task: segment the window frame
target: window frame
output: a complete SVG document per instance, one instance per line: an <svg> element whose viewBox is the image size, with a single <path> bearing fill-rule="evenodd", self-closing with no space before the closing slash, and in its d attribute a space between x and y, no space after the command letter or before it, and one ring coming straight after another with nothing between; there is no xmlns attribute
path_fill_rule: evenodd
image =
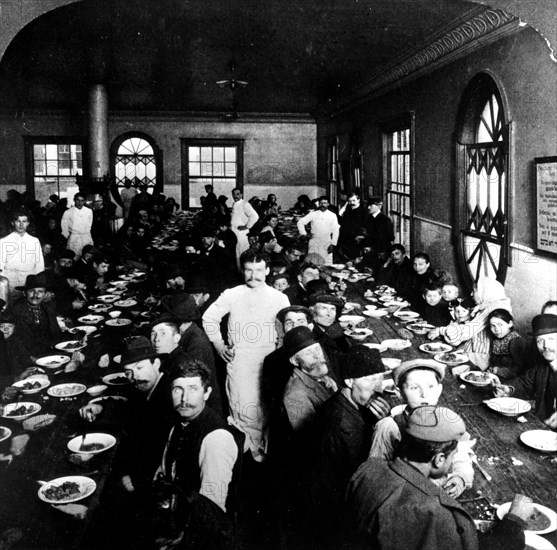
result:
<svg viewBox="0 0 557 550"><path fill-rule="evenodd" d="M482 72L472 78L462 95L458 111L456 133L456 178L454 240L457 246L457 254L459 270L468 289L473 288L477 277L471 273L470 262L476 251L471 255L467 254L465 238L471 237L487 243L491 242L499 246L501 256L497 268L496 279L504 285L508 267L511 263L510 246L512 231L511 224L513 208L511 190L513 186L512 160L513 156L512 138L512 129L507 102L502 92L502 87L491 74ZM503 204L502 220L497 224L502 236L493 237L480 231L472 231L468 227L471 217L468 206L468 149L487 148L496 143L500 143L504 156L504 191L499 196L499 205ZM501 132L502 140L495 142L481 142L477 141L481 117L486 104L494 95L498 104L498 116L501 121ZM494 223L499 212L492 213ZM487 216L484 210L482 218ZM477 201L474 213L478 205Z"/></svg>
<svg viewBox="0 0 557 550"><path fill-rule="evenodd" d="M234 187L239 188L243 194L244 186L244 139L223 139L217 138L213 139L207 138L181 138L181 174L182 190L181 199L183 208L190 208L190 179L198 176L190 176L189 169L189 147L236 147L236 182Z"/></svg>
<svg viewBox="0 0 557 550"><path fill-rule="evenodd" d="M156 180L154 186L150 187L154 193L162 193L164 188L163 171L163 163L162 152L153 138L145 133L134 131L121 134L114 139L110 147L109 160L109 167L111 182L113 182L114 188L118 190L118 194L124 185L118 185L116 181L116 160L120 146L126 141L132 138L138 138L147 142L153 150L155 161Z"/></svg>
<svg viewBox="0 0 557 550"><path fill-rule="evenodd" d="M385 206L385 213L392 221L395 234L395 242L403 245L410 256L414 253L414 233L415 199L416 192L415 179L415 113L411 111L380 122L379 126L381 135L382 153L382 190L376 194L383 198ZM393 134L404 130L409 130L409 149L408 153L409 171L408 193L391 190L390 186L394 183L391 177L392 158L395 153L391 146ZM406 215L390 208L389 193L408 197L409 203L409 213ZM397 231L397 220L393 220L393 215L408 220L408 243L398 237L403 235L403 231ZM403 181L402 185L406 185Z"/></svg>
<svg viewBox="0 0 557 550"><path fill-rule="evenodd" d="M63 144L72 145L80 145L82 157L82 174L76 177L76 184L84 177L88 169L87 161L88 157L86 146L86 136L24 136L24 159L25 169L26 189L27 193L35 199L36 197L35 189L34 150L34 145L59 145ZM70 176L63 176L57 175L52 177L60 178L61 177L72 177ZM56 193L59 194L59 182Z"/></svg>

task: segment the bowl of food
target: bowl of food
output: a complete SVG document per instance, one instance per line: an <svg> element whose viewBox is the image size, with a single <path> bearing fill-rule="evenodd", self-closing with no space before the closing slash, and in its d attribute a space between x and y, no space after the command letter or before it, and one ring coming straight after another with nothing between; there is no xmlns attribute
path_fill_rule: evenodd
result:
<svg viewBox="0 0 557 550"><path fill-rule="evenodd" d="M464 381L472 385L480 387L487 386L493 382L498 380L496 376L490 373L479 371L468 371L470 372L461 373L460 378Z"/></svg>
<svg viewBox="0 0 557 550"><path fill-rule="evenodd" d="M105 393L108 388L108 386L103 384L98 384L87 388L86 392L92 397L96 397L100 396Z"/></svg>
<svg viewBox="0 0 557 550"><path fill-rule="evenodd" d="M512 417L523 415L531 410L531 406L529 402L519 399L511 397L501 397L499 398L493 398L485 401L486 405L492 410L505 416Z"/></svg>
<svg viewBox="0 0 557 550"><path fill-rule="evenodd" d="M443 363L450 366L455 366L464 363L468 360L468 354L462 352L454 351L450 351L434 355L434 359L439 362Z"/></svg>
<svg viewBox="0 0 557 550"><path fill-rule="evenodd" d="M525 532L529 532L540 535L550 533L557 529L557 514L551 509L539 504L533 503L533 511L530 517L526 521ZM510 510L511 502L507 502L497 507L497 517L502 520Z"/></svg>
<svg viewBox="0 0 557 550"><path fill-rule="evenodd" d="M376 349L381 353L385 352L388 348L381 343L365 343L367 344L363 344L370 349Z"/></svg>
<svg viewBox="0 0 557 550"><path fill-rule="evenodd" d="M361 323L361 322L365 321L365 317L358 315L341 315L338 320L342 328L346 329L350 327L354 327Z"/></svg>
<svg viewBox="0 0 557 550"><path fill-rule="evenodd" d="M426 343L419 346L419 349L424 352L433 355L451 351L453 348L448 344L440 342L434 342L430 343Z"/></svg>
<svg viewBox="0 0 557 550"><path fill-rule="evenodd" d="M48 356L40 358L36 360L36 364L42 367L49 369L59 369L70 361L72 359L66 355L51 355L53 356Z"/></svg>
<svg viewBox="0 0 557 550"><path fill-rule="evenodd" d="M43 484L40 488L38 492L39 499L50 504L66 504L76 502L86 498L92 494L96 488L96 482L90 478L83 476L65 476L60 478L55 479Z"/></svg>
<svg viewBox="0 0 557 550"><path fill-rule="evenodd" d="M373 334L373 331L367 328L357 328L353 329L349 328L344 331L345 335L357 341L362 341L369 336Z"/></svg>
<svg viewBox="0 0 557 550"><path fill-rule="evenodd" d="M47 391L48 395L52 397L63 398L70 398L78 396L86 391L86 387L84 384L76 383L63 383L50 387Z"/></svg>
<svg viewBox="0 0 557 550"><path fill-rule="evenodd" d="M395 350L402 350L412 346L410 340L404 339L387 339L382 342L383 345L390 349Z"/></svg>
<svg viewBox="0 0 557 550"><path fill-rule="evenodd" d="M20 392L26 395L33 394L37 393L46 388L50 385L50 380L46 377L37 377L31 376L31 377L15 382L12 386L17 388Z"/></svg>
<svg viewBox="0 0 557 550"><path fill-rule="evenodd" d="M109 434L103 433L88 433L88 434L77 436L70 440L67 445L68 449L73 453L88 454L98 454L111 448L115 445L116 441L115 437Z"/></svg>
<svg viewBox="0 0 557 550"><path fill-rule="evenodd" d="M33 402L17 402L13 403L9 403L5 405L2 415L3 417L18 421L23 420L37 413L41 410L41 406L37 403Z"/></svg>

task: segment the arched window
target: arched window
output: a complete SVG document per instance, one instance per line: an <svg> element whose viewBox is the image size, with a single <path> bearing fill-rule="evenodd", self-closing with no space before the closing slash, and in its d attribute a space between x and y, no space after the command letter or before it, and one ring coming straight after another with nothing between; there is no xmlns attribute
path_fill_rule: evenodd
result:
<svg viewBox="0 0 557 550"><path fill-rule="evenodd" d="M114 181L118 187L123 187L124 181L127 179L131 180L136 186L140 184L146 184L151 192L156 188L162 187L161 166L160 153L153 140L147 136L142 134L135 133L122 135L113 143L111 150L112 166L114 173Z"/></svg>
<svg viewBox="0 0 557 550"><path fill-rule="evenodd" d="M459 113L458 144L458 169L457 173L458 193L458 217L456 226L459 245L459 258L466 278L471 285L483 276L495 278L503 284L506 275L508 238L507 222L509 209L508 198L509 127L506 122L502 99L496 84L490 76L482 73L471 82L464 94Z"/></svg>

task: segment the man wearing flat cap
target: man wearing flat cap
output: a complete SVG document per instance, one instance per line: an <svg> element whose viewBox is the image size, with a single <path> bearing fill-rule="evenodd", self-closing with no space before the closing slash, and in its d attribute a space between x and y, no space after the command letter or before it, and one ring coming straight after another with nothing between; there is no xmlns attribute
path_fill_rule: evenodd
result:
<svg viewBox="0 0 557 550"><path fill-rule="evenodd" d="M300 441L310 432L314 424L316 414L319 407L337 391L338 387L337 383L329 374L328 362L324 351L320 343L310 329L304 326L300 326L293 329L286 334L283 343L286 354L294 367L293 373L287 383L283 398L283 403L290 425Z"/></svg>
<svg viewBox="0 0 557 550"><path fill-rule="evenodd" d="M341 365L343 387L323 405L317 413L315 427L314 461L311 468L314 509L318 511L316 535L325 535L322 544L332 548L339 548L339 542L343 540L344 516L344 497L349 480L356 470L368 457L374 427L377 421L389 415L390 406L382 397L384 373L387 369L382 362L379 351L359 344L351 347Z"/></svg>
<svg viewBox="0 0 557 550"><path fill-rule="evenodd" d="M396 457L390 462L371 457L361 465L350 481L347 492L347 506L354 529L356 547L389 550L464 549L468 550L489 549L522 550L524 545L523 525L533 510L531 501L521 495L516 495L508 515L493 530L490 534L478 536L473 520L460 504L431 481L443 477L450 470L459 441L466 431L465 424L459 415L447 408L427 405L413 410Z"/></svg>
<svg viewBox="0 0 557 550"><path fill-rule="evenodd" d="M544 357L536 364L527 370L523 375L508 381L506 385L496 384L494 388L494 394L498 397L511 396L528 399L535 399L535 414L553 430L557 430L557 412L556 408L557 396L557 315L547 313L538 315L532 320L533 335L539 352Z"/></svg>

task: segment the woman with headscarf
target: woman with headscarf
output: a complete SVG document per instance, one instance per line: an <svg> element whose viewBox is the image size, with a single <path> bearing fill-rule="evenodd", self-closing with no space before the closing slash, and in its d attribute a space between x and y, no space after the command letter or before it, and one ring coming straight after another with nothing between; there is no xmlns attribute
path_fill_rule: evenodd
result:
<svg viewBox="0 0 557 550"><path fill-rule="evenodd" d="M460 346L459 350L468 354L469 360L482 370L486 370L489 366L490 350L489 324L488 319L491 312L497 309L504 309L512 313L510 299L506 296L504 288L498 281L482 276L474 287L473 296L476 305L473 310L471 319L464 323L452 323L447 326L432 330L427 337L431 339L442 336L449 345Z"/></svg>

